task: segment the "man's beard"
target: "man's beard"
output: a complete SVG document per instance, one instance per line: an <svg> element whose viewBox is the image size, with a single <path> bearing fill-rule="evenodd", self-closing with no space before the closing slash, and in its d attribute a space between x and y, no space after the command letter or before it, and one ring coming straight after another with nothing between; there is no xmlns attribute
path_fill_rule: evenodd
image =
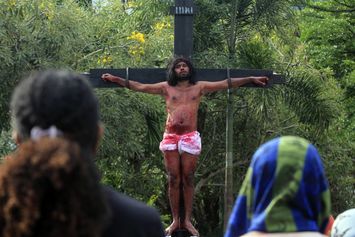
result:
<svg viewBox="0 0 355 237"><path fill-rule="evenodd" d="M188 82L191 78L191 73L186 73L188 74L182 75L177 74L176 77L177 81L184 81L188 80Z"/></svg>

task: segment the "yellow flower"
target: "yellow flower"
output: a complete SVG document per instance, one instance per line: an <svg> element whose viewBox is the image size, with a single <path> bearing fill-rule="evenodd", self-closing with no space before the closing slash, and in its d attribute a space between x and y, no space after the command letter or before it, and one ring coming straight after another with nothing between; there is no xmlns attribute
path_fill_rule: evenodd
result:
<svg viewBox="0 0 355 237"><path fill-rule="evenodd" d="M15 6L16 4L16 0L9 0L8 2L8 6L11 8Z"/></svg>
<svg viewBox="0 0 355 237"><path fill-rule="evenodd" d="M144 48L142 46L138 46L137 45L133 46L130 46L128 51L129 53L130 54L135 57L140 57L138 56L144 55L145 51L144 53Z"/></svg>
<svg viewBox="0 0 355 237"><path fill-rule="evenodd" d="M255 34L253 38L253 40L258 41L262 40L261 39L261 35L259 34Z"/></svg>
<svg viewBox="0 0 355 237"><path fill-rule="evenodd" d="M154 29L158 31L161 31L164 27L165 26L164 22L159 22L155 24Z"/></svg>
<svg viewBox="0 0 355 237"><path fill-rule="evenodd" d="M132 32L131 36L128 36L127 39L135 40L136 41L140 43L145 43L145 37L143 33L138 32L134 31L135 32Z"/></svg>
<svg viewBox="0 0 355 237"><path fill-rule="evenodd" d="M39 8L42 12L45 8L45 6L44 2L41 2L40 6L39 4Z"/></svg>
<svg viewBox="0 0 355 237"><path fill-rule="evenodd" d="M14 9L12 8L16 7L16 5L17 1L15 0L9 0L5 3L7 3L7 9L8 11Z"/></svg>
<svg viewBox="0 0 355 237"><path fill-rule="evenodd" d="M129 8L133 8L138 6L137 3L130 1L128 1L127 6Z"/></svg>
<svg viewBox="0 0 355 237"><path fill-rule="evenodd" d="M53 11L49 11L49 10L45 12L44 13L49 21L51 21L54 17L54 12Z"/></svg>
<svg viewBox="0 0 355 237"><path fill-rule="evenodd" d="M47 18L50 21L54 18L55 14L55 9L54 11L55 5L54 7L53 3L47 3L41 2L41 5L40 3L39 8L42 12Z"/></svg>
<svg viewBox="0 0 355 237"><path fill-rule="evenodd" d="M103 55L105 56L101 56L99 59L98 57L97 64L101 65L102 63L102 65L111 63L113 61L111 56L107 55Z"/></svg>
<svg viewBox="0 0 355 237"><path fill-rule="evenodd" d="M154 25L153 29L157 30L155 31L160 31L164 29L164 28L168 29L166 28L171 28L171 25L169 21L163 20L165 21L159 22L158 22Z"/></svg>

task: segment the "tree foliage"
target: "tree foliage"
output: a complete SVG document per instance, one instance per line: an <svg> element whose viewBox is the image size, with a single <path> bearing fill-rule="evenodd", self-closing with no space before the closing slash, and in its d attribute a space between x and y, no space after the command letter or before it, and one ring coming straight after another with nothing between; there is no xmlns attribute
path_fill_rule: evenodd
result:
<svg viewBox="0 0 355 237"><path fill-rule="evenodd" d="M194 62L198 67L211 68L233 67L271 69L285 76L287 84L267 89L238 89L233 91L234 128L234 148L235 196L238 191L253 152L262 143L277 136L288 135L297 135L307 138L319 148L325 164L330 183L335 214L354 205L353 197L354 191L355 123L354 116L355 106L353 3L349 0L325 1L275 1L195 0L199 10L195 18L194 39ZM0 152L3 156L15 148L11 138L8 102L13 88L21 78L33 70L49 68L64 68L81 72L94 68L164 67L173 52L173 17L168 13L173 1L145 0L118 1L108 0L91 5L89 1L59 0L5 0L0 3L0 118L1 122ZM137 93L121 88L115 89L96 90L100 102L102 121L105 127L105 135L101 142L96 161L100 168L103 182L123 192L158 208L166 225L170 220L170 212L166 190L166 175L161 154L158 147L164 128L165 115L164 100L160 97ZM196 195L194 206L194 220L201 234L208 236L221 236L223 229L223 207L225 140L226 92L218 92L205 96L200 105L198 128L202 136L203 147L195 177Z"/></svg>
<svg viewBox="0 0 355 237"><path fill-rule="evenodd" d="M73 2L68 2L61 4L57 4L56 1L46 0L35 1L29 0L20 1L12 0L7 0L0 3L0 54L1 86L0 95L3 99L0 104L1 118L1 128L7 128L10 124L4 121L9 121L8 105L11 89L22 77L30 71L45 68L66 68L77 69L74 64L82 55L86 48L89 36L89 15L82 9Z"/></svg>
<svg viewBox="0 0 355 237"><path fill-rule="evenodd" d="M307 53L310 57L311 64L320 69L327 68L331 69L335 77L340 78L350 73L354 68L354 60L355 44L353 39L355 35L354 28L355 5L353 4L347 7L346 0L341 5L338 1L334 2L331 1L327 3L315 3L311 5L302 12L303 21L301 25L303 33L302 35L302 39L305 43ZM345 10L349 8L349 12Z"/></svg>

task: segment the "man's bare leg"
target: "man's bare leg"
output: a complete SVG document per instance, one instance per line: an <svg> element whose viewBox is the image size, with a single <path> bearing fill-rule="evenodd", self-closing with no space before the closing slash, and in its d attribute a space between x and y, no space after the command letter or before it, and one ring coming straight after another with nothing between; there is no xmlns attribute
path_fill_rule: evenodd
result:
<svg viewBox="0 0 355 237"><path fill-rule="evenodd" d="M176 229L180 228L179 215L179 211L180 189L180 184L181 180L180 173L180 154L176 151L165 151L164 154L165 167L168 175L168 193L173 220L172 224L165 230L167 236L171 235Z"/></svg>
<svg viewBox="0 0 355 237"><path fill-rule="evenodd" d="M195 227L193 226L191 222L192 208L194 193L194 175L196 168L197 164L198 156L194 155L185 152L181 155L182 165L182 172L183 190L185 210L185 216L184 221L181 225L186 229L193 235L199 236L199 234Z"/></svg>

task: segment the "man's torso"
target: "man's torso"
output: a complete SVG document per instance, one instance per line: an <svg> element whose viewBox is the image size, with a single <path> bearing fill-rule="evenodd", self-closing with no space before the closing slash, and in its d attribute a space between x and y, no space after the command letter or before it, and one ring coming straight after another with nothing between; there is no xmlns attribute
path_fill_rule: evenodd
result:
<svg viewBox="0 0 355 237"><path fill-rule="evenodd" d="M167 86L165 95L167 114L168 112L166 124L165 131L168 133L183 134L198 130L197 129L197 118L198 110L202 94L198 83L187 87L171 86Z"/></svg>

